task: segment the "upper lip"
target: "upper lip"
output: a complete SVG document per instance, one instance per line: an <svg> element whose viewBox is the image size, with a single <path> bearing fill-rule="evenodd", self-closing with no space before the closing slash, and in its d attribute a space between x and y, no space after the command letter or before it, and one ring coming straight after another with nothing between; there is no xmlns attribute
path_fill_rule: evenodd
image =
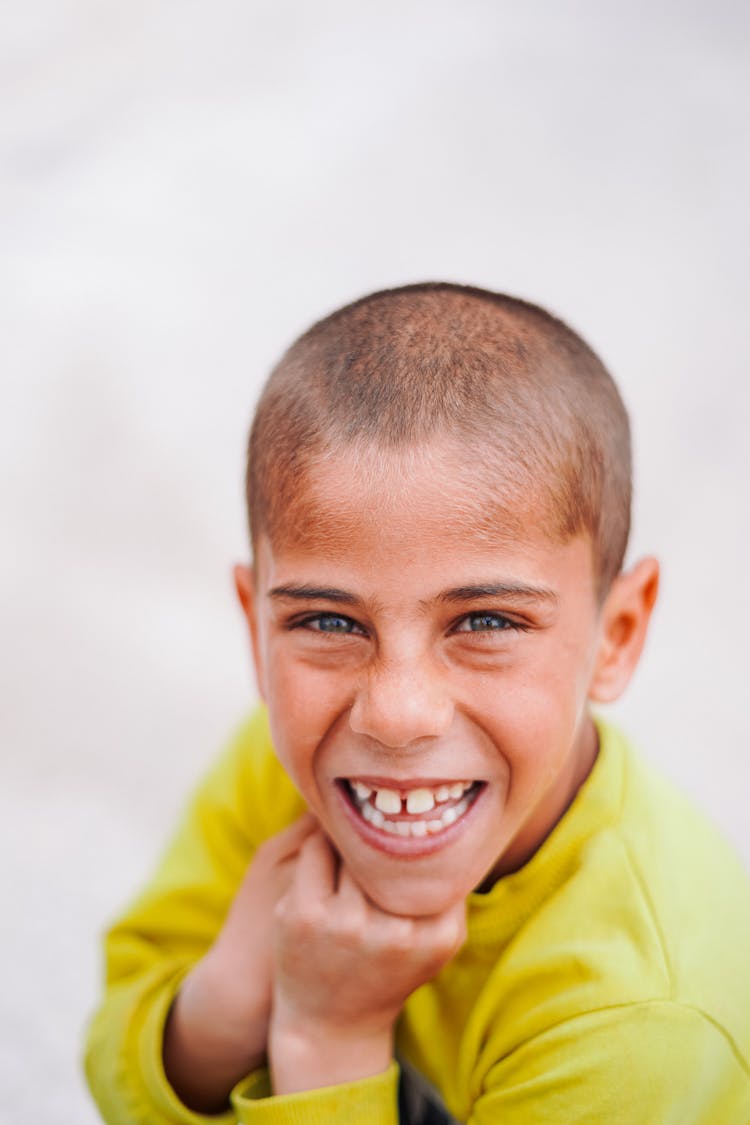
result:
<svg viewBox="0 0 750 1125"><path fill-rule="evenodd" d="M432 789L438 788L443 785L451 785L460 782L472 782L478 780L466 775L458 777L428 778L415 778L411 777L407 779L387 778L380 776L356 773L358 774L342 775L341 779L350 782L356 781L369 787L374 790L383 789L400 790L407 791L421 788Z"/></svg>

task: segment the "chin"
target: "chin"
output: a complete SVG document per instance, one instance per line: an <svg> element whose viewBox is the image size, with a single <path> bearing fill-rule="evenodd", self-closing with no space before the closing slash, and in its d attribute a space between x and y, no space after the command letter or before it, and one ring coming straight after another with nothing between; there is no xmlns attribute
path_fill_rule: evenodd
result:
<svg viewBox="0 0 750 1125"><path fill-rule="evenodd" d="M465 900L470 890L461 887L453 888L438 880L414 880L407 878L388 881L362 879L361 885L370 899L384 912L413 918L437 915L447 910L460 901Z"/></svg>

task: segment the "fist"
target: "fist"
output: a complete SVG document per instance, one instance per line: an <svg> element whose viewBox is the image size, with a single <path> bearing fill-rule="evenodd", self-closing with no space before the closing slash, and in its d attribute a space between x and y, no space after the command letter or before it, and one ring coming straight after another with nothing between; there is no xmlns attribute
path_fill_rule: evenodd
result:
<svg viewBox="0 0 750 1125"><path fill-rule="evenodd" d="M390 1062L393 1027L407 997L418 987L434 977L465 941L465 910L463 900L438 916L413 918L387 914L365 896L320 830L316 828L301 845L288 889L275 906L275 965L270 1051L276 1093L308 1088L301 1077L307 1069L314 1086L356 1079L386 1068Z"/></svg>

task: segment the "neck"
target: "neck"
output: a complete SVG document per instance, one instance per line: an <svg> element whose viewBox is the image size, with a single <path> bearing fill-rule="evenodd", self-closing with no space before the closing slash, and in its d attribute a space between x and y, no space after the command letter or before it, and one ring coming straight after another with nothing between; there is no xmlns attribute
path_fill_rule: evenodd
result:
<svg viewBox="0 0 750 1125"><path fill-rule="evenodd" d="M597 759L599 748L598 733L591 717L587 711L577 740L575 753L571 754L567 769L552 790L547 793L536 807L527 822L523 825L488 876L477 889L481 893L486 893L499 879L520 869L527 863L541 846L568 810L579 790L590 774Z"/></svg>

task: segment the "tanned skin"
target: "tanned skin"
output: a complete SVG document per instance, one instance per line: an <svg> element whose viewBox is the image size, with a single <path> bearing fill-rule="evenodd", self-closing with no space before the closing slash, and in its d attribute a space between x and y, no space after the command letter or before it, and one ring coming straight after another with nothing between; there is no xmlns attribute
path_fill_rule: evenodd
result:
<svg viewBox="0 0 750 1125"><path fill-rule="evenodd" d="M560 820L595 762L598 747L588 705L618 698L638 663L658 587L658 564L650 557L616 576L603 599L599 596L591 540L584 534L563 542L540 531L544 519L527 519L523 535L499 522L496 538L473 532L470 514L477 498L466 491L453 451L435 441L416 459L393 454L377 475L343 452L317 474L306 496L303 534L257 544L255 570L238 566L234 578L251 639L257 676L279 757L311 811L257 850L215 944L184 981L165 1028L164 1063L169 1082L186 1105L200 1112L220 1112L236 1082L267 1060L276 1095L352 1081L383 1072L392 1062L394 1024L408 996L453 957L465 940L465 897L524 864ZM409 840L402 855L363 829L342 798L341 779L374 776L407 785L414 779L479 781L479 795L459 827L428 852ZM336 512L346 533L337 537Z"/></svg>

